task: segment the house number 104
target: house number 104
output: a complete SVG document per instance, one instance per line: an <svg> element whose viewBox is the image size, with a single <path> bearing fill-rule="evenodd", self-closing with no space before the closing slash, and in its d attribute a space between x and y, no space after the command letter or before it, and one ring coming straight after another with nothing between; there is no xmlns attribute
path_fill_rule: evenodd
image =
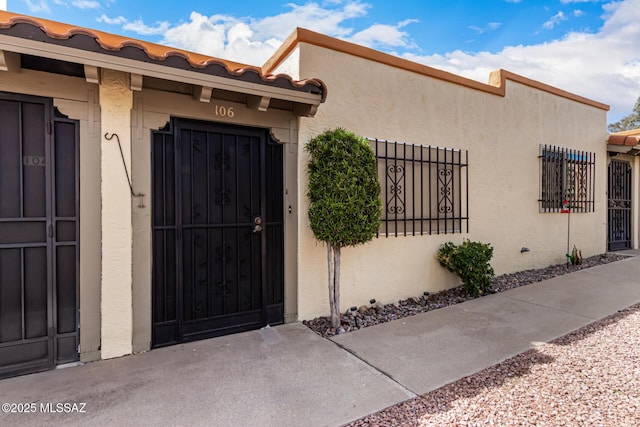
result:
<svg viewBox="0 0 640 427"><path fill-rule="evenodd" d="M215 115L218 116L232 118L236 115L235 114L234 107L228 107L217 105L215 107Z"/></svg>

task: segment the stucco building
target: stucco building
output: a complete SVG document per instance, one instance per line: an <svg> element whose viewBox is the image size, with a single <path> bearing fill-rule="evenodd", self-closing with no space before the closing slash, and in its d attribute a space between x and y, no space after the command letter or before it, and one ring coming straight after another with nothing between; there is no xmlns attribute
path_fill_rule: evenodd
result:
<svg viewBox="0 0 640 427"><path fill-rule="evenodd" d="M493 264L498 274L563 262L567 241L567 208L571 209L571 240L587 257L607 250L607 106L503 70L491 74L488 85L298 28L266 64L258 68L79 27L0 11L0 216L0 376L51 368L57 364L110 358L171 344L329 314L325 254L322 245L314 240L306 218L306 140L338 125L370 138L377 154L384 205L380 235L367 245L343 250L342 299L344 307L366 304L372 297L385 303L454 286L457 279L437 264L435 255L441 243L467 238L491 243L495 249Z"/></svg>

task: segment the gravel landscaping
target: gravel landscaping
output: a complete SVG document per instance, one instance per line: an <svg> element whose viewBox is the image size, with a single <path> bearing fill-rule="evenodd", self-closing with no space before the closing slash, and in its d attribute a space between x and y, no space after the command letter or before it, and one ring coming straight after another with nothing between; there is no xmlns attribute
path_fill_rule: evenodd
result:
<svg viewBox="0 0 640 427"><path fill-rule="evenodd" d="M341 315L341 327L337 329L331 328L329 317L321 317L303 321L305 325L323 337L330 337L335 335L360 329L382 323L456 304L469 300L474 298L465 294L464 287L460 286L429 295L411 298L391 304L374 303L368 306L362 306ZM533 269L499 276L495 277L492 283L492 292L501 292L510 289L549 279L553 277L612 262L627 258L626 256L611 254L603 254L585 258L582 265L569 265L563 264L550 266L542 269Z"/></svg>
<svg viewBox="0 0 640 427"><path fill-rule="evenodd" d="M582 328L550 343L544 344L489 368L421 396L368 416L349 425L353 427L374 426L585 426L640 426L640 329L640 303L595 323Z"/></svg>

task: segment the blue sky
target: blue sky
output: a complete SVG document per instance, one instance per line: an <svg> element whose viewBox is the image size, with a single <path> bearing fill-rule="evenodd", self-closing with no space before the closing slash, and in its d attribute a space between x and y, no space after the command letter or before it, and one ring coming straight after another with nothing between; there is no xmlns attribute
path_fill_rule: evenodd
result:
<svg viewBox="0 0 640 427"><path fill-rule="evenodd" d="M490 71L502 68L610 105L609 121L614 121L631 112L640 91L640 0L489 0L408 1L356 0L225 1L152 2L113 0L0 0L0 8L6 3L7 10L55 20L169 45L258 66L265 61L297 25L487 83Z"/></svg>

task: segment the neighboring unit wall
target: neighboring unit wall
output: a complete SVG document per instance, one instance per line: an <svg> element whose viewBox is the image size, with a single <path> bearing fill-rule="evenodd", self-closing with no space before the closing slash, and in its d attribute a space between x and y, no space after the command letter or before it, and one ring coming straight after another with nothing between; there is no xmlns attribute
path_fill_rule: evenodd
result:
<svg viewBox="0 0 640 427"><path fill-rule="evenodd" d="M63 114L80 122L80 244L80 275L79 279L80 323L80 361L90 361L100 359L100 292L101 244L100 225L101 221L100 162L100 112L97 86L86 83L84 79L57 75L19 68L19 72L0 72L0 91L32 95L53 98L54 105Z"/></svg>
<svg viewBox="0 0 640 427"><path fill-rule="evenodd" d="M301 43L278 68L292 72L293 62L299 61L299 76L316 76L324 81L329 89L329 96L313 120L301 119L298 178L300 227L298 262L299 314L302 319L328 314L326 254L322 245L313 238L306 214L307 167L308 155L301 149L310 138L328 129L341 126L364 136L408 143L463 149L469 151L469 233L397 237L380 237L362 246L343 250L341 283L342 309L367 303L371 297L385 303L451 287L458 283L456 278L436 263L435 256L440 245L448 240L459 243L465 238L491 243L494 248L493 265L497 274L545 266L564 262L567 242L567 214L539 212L540 175L539 146L544 143L596 153L595 178L595 212L571 214L571 244L581 248L584 257L604 252L606 243L606 111L519 83L507 80L505 97L490 93L306 43ZM530 248L530 252L520 253L522 247Z"/></svg>

